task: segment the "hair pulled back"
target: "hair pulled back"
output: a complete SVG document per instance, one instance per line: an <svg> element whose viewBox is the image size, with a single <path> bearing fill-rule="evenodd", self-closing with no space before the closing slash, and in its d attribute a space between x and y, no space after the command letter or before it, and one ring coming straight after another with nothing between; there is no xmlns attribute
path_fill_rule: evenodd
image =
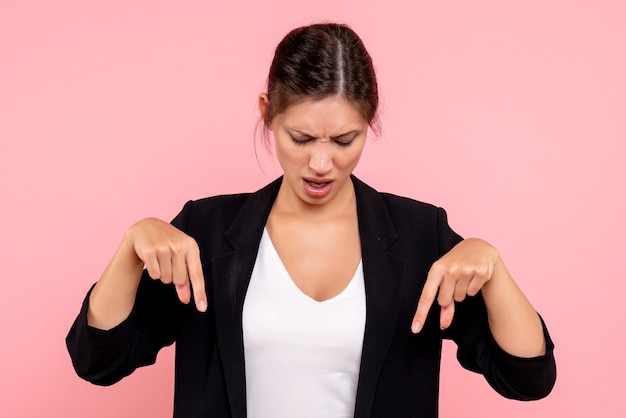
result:
<svg viewBox="0 0 626 418"><path fill-rule="evenodd" d="M371 127L376 130L377 124L378 92L376 77L372 61L363 43L356 33L346 25L333 23L324 23L297 28L288 33L278 45L269 71L267 91L269 105L263 119L266 128L270 127L273 120L277 115L285 111L292 105L305 100L318 100L335 96L343 97L354 105Z"/></svg>

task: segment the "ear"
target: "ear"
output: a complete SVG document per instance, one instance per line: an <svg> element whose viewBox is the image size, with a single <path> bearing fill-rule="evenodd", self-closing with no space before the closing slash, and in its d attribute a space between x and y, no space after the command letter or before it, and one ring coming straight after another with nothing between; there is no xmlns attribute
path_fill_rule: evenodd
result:
<svg viewBox="0 0 626 418"><path fill-rule="evenodd" d="M269 105L269 99L267 93L261 93L258 98L258 108L260 115L262 121L264 121ZM271 130L271 126L267 126L267 129Z"/></svg>

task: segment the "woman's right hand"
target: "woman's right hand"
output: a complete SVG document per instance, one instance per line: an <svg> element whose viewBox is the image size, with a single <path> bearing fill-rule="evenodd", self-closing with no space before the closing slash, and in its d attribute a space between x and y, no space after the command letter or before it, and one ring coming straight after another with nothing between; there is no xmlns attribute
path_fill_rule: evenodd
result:
<svg viewBox="0 0 626 418"><path fill-rule="evenodd" d="M105 330L113 328L127 318L134 306L136 294L144 266L152 279L174 285L179 299L184 303L189 303L193 291L196 308L202 312L206 311L207 305L203 274L198 246L194 239L168 223L154 218L148 218L138 222L129 228L111 261L91 292L87 317L87 321L90 326Z"/></svg>
<svg viewBox="0 0 626 418"><path fill-rule="evenodd" d="M142 261L150 277L154 280L159 280L167 284L171 283L175 286L177 294L181 302L188 304L191 298L191 291L193 291L196 308L203 313L207 308L207 298L205 293L204 278L200 258L199 248L195 240L167 222L154 218L147 218L133 225L127 232L125 237L129 242L138 258Z"/></svg>

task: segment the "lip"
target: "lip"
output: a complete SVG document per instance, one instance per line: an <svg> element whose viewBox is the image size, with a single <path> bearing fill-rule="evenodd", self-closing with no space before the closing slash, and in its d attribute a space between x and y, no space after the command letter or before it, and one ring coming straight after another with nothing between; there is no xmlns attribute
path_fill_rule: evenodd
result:
<svg viewBox="0 0 626 418"><path fill-rule="evenodd" d="M304 177L303 180L303 185L305 193L309 196L317 199L322 198L329 194L332 188L333 184L333 179L321 178ZM320 187L316 185L323 185Z"/></svg>

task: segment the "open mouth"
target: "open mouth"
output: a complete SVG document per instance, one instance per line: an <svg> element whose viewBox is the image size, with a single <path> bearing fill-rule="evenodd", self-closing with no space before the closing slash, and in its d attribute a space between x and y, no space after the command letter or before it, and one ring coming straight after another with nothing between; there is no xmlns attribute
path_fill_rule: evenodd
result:
<svg viewBox="0 0 626 418"><path fill-rule="evenodd" d="M324 181L326 179L307 179L303 179L304 188L307 194L312 197L316 198L320 198L326 196L330 191L332 187L333 182L332 180Z"/></svg>
<svg viewBox="0 0 626 418"><path fill-rule="evenodd" d="M320 189L324 187L330 183L328 182L322 182L322 183L310 181L306 181L311 187L315 188Z"/></svg>

